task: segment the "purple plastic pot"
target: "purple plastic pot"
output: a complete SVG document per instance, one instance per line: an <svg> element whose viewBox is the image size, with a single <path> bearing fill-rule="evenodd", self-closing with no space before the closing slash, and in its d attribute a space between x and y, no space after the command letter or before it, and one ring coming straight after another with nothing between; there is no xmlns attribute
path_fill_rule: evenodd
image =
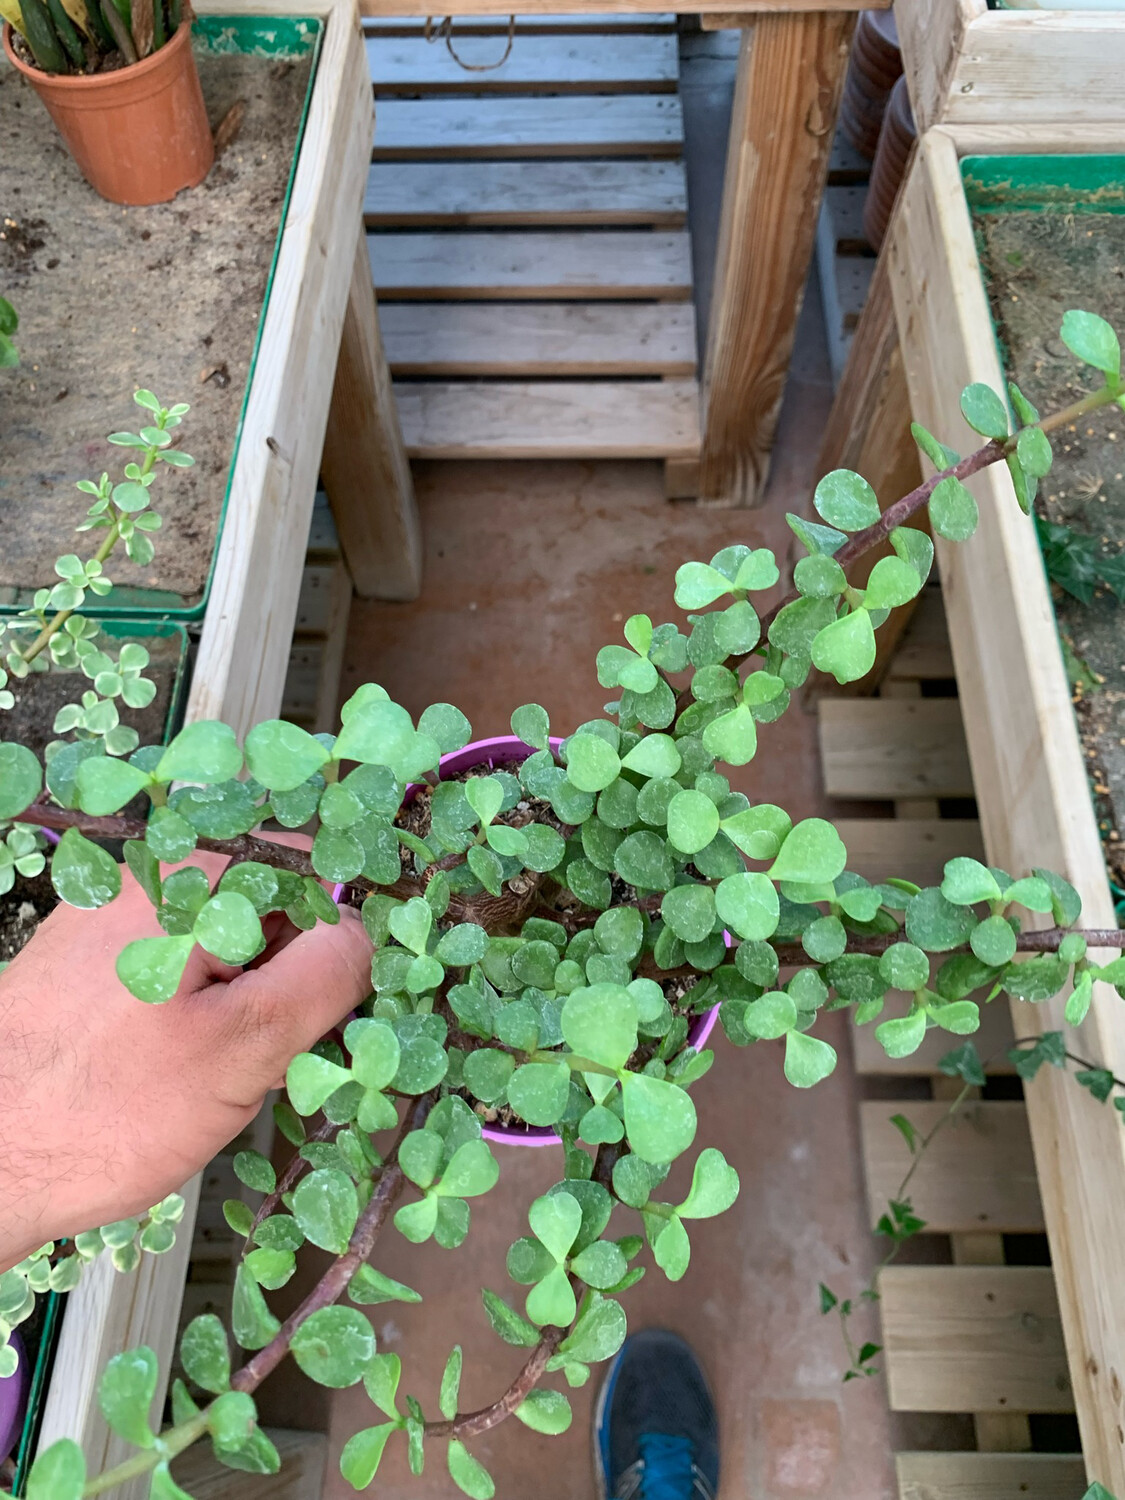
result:
<svg viewBox="0 0 1125 1500"><path fill-rule="evenodd" d="M0 1463L13 1452L19 1441L26 1411L30 1381L30 1369L24 1346L18 1332L14 1330L10 1336L10 1343L16 1350L19 1361L14 1375L0 1379Z"/></svg>

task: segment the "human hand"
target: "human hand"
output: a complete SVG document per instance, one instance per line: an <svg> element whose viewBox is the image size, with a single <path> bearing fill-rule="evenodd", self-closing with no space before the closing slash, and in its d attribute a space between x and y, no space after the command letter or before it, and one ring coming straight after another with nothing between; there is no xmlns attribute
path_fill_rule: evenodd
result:
<svg viewBox="0 0 1125 1500"><path fill-rule="evenodd" d="M297 1052L307 1049L370 993L371 945L355 910L343 907L339 924L298 933L280 913L263 920L267 947L247 970L228 967L197 946L174 998L163 1004L143 1004L116 977L115 960L130 939L161 935L152 905L124 866L121 895L95 912L59 905L0 978L0 1270L8 1268L43 1243L142 1212L178 1188L250 1122ZM193 859L215 883L227 860L199 853Z"/></svg>

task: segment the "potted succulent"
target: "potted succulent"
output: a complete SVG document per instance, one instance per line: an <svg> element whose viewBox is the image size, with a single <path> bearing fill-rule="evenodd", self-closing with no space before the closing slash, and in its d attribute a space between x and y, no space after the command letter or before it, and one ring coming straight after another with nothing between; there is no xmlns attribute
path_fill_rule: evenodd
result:
<svg viewBox="0 0 1125 1500"><path fill-rule="evenodd" d="M1007 462L1025 500L1051 465L1049 433L1125 398L1113 330L1090 314L1068 313L1062 338L1099 378L1082 400L1044 418L978 384L963 392L962 412L984 443L963 459L920 427L914 433L936 474L884 510L861 475L838 469L816 486L816 518L788 517L802 552L787 589L772 551L738 544L677 570L675 600L687 619L658 624L638 613L597 657L597 679L613 696L602 715L557 738L542 705L516 707L509 739L475 742L466 715L442 702L413 717L376 684L365 684L342 706L339 733L314 735L278 719L255 724L243 742L221 721L192 721L167 745L114 755L89 739L41 760L23 743L0 740L0 818L61 833L49 867L59 898L87 910L114 900L130 880L152 906L159 932L123 945L115 972L140 1004L171 1001L197 945L229 966L250 964L266 947L262 924L340 922L332 888L358 905L373 948L370 994L342 1028L292 1059L274 1118L296 1154L280 1172L259 1152L239 1152L233 1167L260 1202L228 1201L226 1220L244 1241L227 1326L210 1312L191 1319L182 1336L169 1425L157 1435L150 1420L162 1372L145 1346L112 1357L98 1386L105 1420L136 1451L114 1469L91 1474L78 1443L63 1437L38 1454L28 1480L32 1500L89 1500L148 1473L158 1500L183 1500L170 1464L204 1436L229 1468L274 1473L280 1456L258 1425L254 1392L286 1356L326 1388L364 1387L373 1411L341 1452L341 1474L357 1491L371 1485L388 1443L405 1447L413 1474L436 1456L472 1500L491 1500L496 1486L469 1446L510 1415L541 1434L564 1432L572 1413L560 1380L576 1388L620 1348L627 1328L622 1295L653 1267L677 1282L689 1268L691 1225L729 1209L740 1191L736 1167L701 1142L693 1094L714 1060L696 1023L717 1007L728 1044L769 1047L795 1089L816 1087L838 1064L820 1018L843 1009L895 1058L910 1057L933 1027L950 1035L950 1069L975 1082L980 1006L1003 994L1032 1004L1067 991L1066 1023L1081 1025L1099 981L1125 993L1125 957L1122 931L1081 929L1079 893L1053 870L1011 873L958 857L930 889L893 877L875 885L850 871L837 829L735 791L723 768L748 766L814 666L845 684L865 676L875 660L875 630L923 587L934 556L920 513L944 539L970 541L978 515L966 478ZM453 1347L433 1403L400 1392L401 1353L378 1347L365 1307L395 1301L411 1319L423 1295L377 1268L380 1234L457 1250L502 1174L477 1108L502 1103L522 1125L557 1134L558 1180L526 1207L528 1231L507 1252L508 1297L481 1289L494 1334L523 1352L520 1373L487 1407L462 1408L463 1349ZM183 1201L173 1194L144 1214L42 1245L0 1277L0 1373L17 1362L4 1343L41 1291L74 1287L90 1261L105 1254L122 1273L171 1246ZM284 1322L271 1302L308 1244L334 1258ZM1085 1063L1074 1081L1102 1102L1125 1102L1125 1080ZM1072 1057L1039 1036L1030 1063L1067 1067ZM889 541L862 589L848 579L850 565ZM266 822L313 835L301 848L259 836ZM161 452L174 407L137 441ZM679 1158L692 1165L687 1192L665 1185ZM196 850L228 857L217 877L192 862ZM97 840L122 837L126 870Z"/></svg>
<svg viewBox="0 0 1125 1500"><path fill-rule="evenodd" d="M65 0L0 0L0 12L4 17L4 48L9 60L38 93L81 172L100 195L114 202L132 205L160 203L201 182L213 164L214 148L191 45L191 8L181 0Z"/></svg>

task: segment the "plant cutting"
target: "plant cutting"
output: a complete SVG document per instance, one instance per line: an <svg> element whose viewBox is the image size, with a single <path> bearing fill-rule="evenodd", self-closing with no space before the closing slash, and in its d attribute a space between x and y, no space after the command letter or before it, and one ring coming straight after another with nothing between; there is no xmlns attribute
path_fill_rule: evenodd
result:
<svg viewBox="0 0 1125 1500"><path fill-rule="evenodd" d="M191 7L176 0L3 0L4 48L9 60L38 93L84 177L102 196L114 202L136 205L163 202L204 179L213 161L214 147L191 46Z"/></svg>
<svg viewBox="0 0 1125 1500"><path fill-rule="evenodd" d="M724 769L752 763L813 666L846 684L871 670L877 628L925 584L934 544L911 520L924 510L939 536L969 543L978 515L966 478L1005 462L1025 513L1052 460L1049 434L1082 415L1125 402L1117 336L1099 317L1075 312L1065 318L1061 337L1097 380L1073 406L1041 418L1020 391L967 387L961 410L984 444L962 458L919 427L914 435L936 474L883 511L861 475L838 469L816 486L816 519L788 517L803 554L786 589L771 551L738 544L677 570L675 598L687 619L663 624L635 614L596 658L597 679L612 695L604 714L557 740L541 705L515 708L507 760L476 747L454 774L440 774L473 741L469 720L452 704L431 705L416 721L377 684L365 684L343 706L338 734L311 735L279 719L256 724L243 742L220 721L191 722L168 744L115 755L91 739L40 758L20 743L0 743L0 817L57 831L50 876L62 901L87 910L114 902L129 879L151 903L161 933L124 944L115 971L140 1004L170 1002L197 946L232 968L252 963L280 914L299 929L341 921L330 887L359 908L374 949L370 996L342 1030L292 1059L275 1121L296 1154L279 1173L262 1154L241 1152L234 1169L260 1202L229 1201L226 1220L244 1240L228 1323L204 1313L184 1330L171 1426L157 1434L148 1418L160 1371L151 1349L124 1350L108 1363L98 1394L109 1425L137 1451L115 1470L89 1475L79 1446L64 1438L38 1456L29 1481L32 1500L81 1500L148 1473L157 1500L183 1496L168 1465L190 1443L208 1436L220 1460L234 1468L272 1472L279 1456L258 1426L253 1392L286 1357L327 1388L364 1385L372 1418L344 1447L341 1472L356 1490L370 1486L388 1444L404 1444L414 1473L436 1460L467 1495L488 1500L495 1488L472 1443L510 1415L543 1434L564 1431L572 1418L566 1394L620 1348L627 1326L621 1296L653 1268L676 1282L690 1264L692 1222L724 1212L739 1194L737 1168L698 1136L694 1101L714 1058L692 1026L715 1009L730 1045L776 1045L787 1081L807 1090L834 1071L837 1052L819 1033L821 1012L846 1009L895 1058L910 1056L933 1027L964 1040L979 1028L980 1007L1003 995L1032 1004L1067 990L1066 1022L1081 1024L1098 981L1125 990L1125 935L1079 928L1080 897L1059 872L1009 872L957 857L931 889L892 876L875 885L847 870L847 851L833 826L735 792ZM484 1117L495 1110L560 1137L558 1181L526 1207L527 1228L481 1295L496 1337L527 1351L520 1374L483 1409L461 1409L462 1348L451 1350L436 1398L401 1393L401 1354L379 1347L364 1308L393 1300L408 1323L425 1294L378 1269L381 1234L458 1249L500 1178L504 1153L483 1137ZM0 1330L17 1326L41 1289L78 1282L84 1263L107 1252L122 1271L173 1243L176 1197L143 1215L45 1244L0 1278ZM283 1322L269 1304L309 1244L334 1256L319 1282ZM847 568L882 541L893 548L858 589ZM312 835L308 850L262 838L266 820ZM686 1191L664 1185L680 1157L692 1166ZM191 862L197 852L229 857L218 876ZM123 839L126 874L98 840Z"/></svg>

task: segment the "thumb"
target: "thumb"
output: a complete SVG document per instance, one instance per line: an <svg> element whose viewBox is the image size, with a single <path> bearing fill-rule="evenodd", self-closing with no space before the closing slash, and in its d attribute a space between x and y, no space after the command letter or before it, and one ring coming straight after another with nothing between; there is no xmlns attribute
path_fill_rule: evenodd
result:
<svg viewBox="0 0 1125 1500"><path fill-rule="evenodd" d="M371 962L374 950L357 912L343 907L338 925L319 924L295 937L257 969L245 971L229 983L224 1008L232 1029L243 1043L251 1037L266 1089L284 1072L294 1055L307 1049L342 1020L371 993Z"/></svg>

